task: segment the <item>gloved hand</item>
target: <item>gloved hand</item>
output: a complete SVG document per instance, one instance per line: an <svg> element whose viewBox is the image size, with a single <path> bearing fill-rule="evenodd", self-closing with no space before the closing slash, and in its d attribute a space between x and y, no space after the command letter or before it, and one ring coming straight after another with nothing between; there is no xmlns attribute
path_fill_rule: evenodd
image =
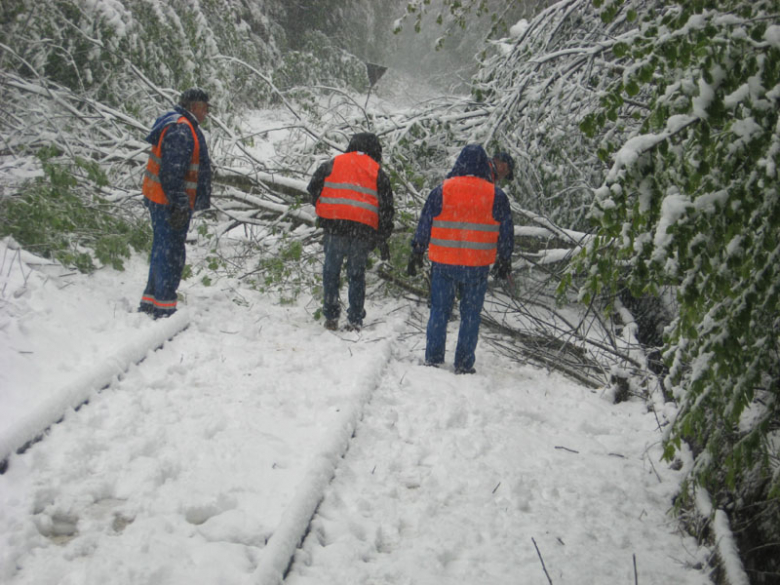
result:
<svg viewBox="0 0 780 585"><path fill-rule="evenodd" d="M413 277L417 275L417 271L423 266L423 255L413 252L410 257L406 272L408 275Z"/></svg>
<svg viewBox="0 0 780 585"><path fill-rule="evenodd" d="M494 277L503 280L507 279L510 275L512 266L511 265L511 260L506 259L498 258L494 265L493 271Z"/></svg>
<svg viewBox="0 0 780 585"><path fill-rule="evenodd" d="M186 227L190 218L190 211L189 207L183 206L172 205L170 211L169 223L173 229L180 230Z"/></svg>
<svg viewBox="0 0 780 585"><path fill-rule="evenodd" d="M390 260L390 253L389 246L386 240L379 242L378 246L380 254L380 259L386 262Z"/></svg>

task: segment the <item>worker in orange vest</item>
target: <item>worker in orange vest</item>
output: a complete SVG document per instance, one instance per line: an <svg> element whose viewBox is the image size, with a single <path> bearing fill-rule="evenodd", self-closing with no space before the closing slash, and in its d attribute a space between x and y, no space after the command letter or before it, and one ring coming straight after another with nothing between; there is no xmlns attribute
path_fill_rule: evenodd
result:
<svg viewBox="0 0 780 585"><path fill-rule="evenodd" d="M152 145L143 180L144 202L150 213L153 232L153 240L147 284L138 310L157 318L169 316L175 312L177 303L177 291L186 261L185 240L193 210L210 208L211 184L211 163L205 139L200 127L210 110L208 94L201 89L191 88L181 94L178 106L157 118L146 140Z"/></svg>
<svg viewBox="0 0 780 585"><path fill-rule="evenodd" d="M374 133L363 132L354 135L344 153L321 165L315 172L307 188L318 217L318 224L324 229L323 298L323 313L326 329L337 330L340 313L339 283L342 266L346 259L348 286L347 330L360 330L365 316L365 271L369 253L378 246L382 260L389 260L388 240L393 230L394 209L392 188L388 177L381 168L382 148L378 137Z"/></svg>
<svg viewBox="0 0 780 585"><path fill-rule="evenodd" d="M430 192L424 205L412 243L412 253L406 270L409 275L414 277L421 266L426 248L431 262L431 304L426 336L425 364L437 367L444 363L447 326L457 292L460 297L460 327L454 359L455 374L473 374L480 322L490 266L495 264L494 273L500 279L508 279L511 269L511 260L514 244L514 227L508 199L505 193L494 184L494 176L485 150L479 145L467 145L461 152L445 181Z"/></svg>

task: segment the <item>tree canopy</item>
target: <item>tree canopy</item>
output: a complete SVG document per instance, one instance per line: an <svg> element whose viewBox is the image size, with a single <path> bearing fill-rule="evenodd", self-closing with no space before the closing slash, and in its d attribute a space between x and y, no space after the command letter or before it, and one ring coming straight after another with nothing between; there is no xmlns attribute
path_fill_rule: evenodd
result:
<svg viewBox="0 0 780 585"><path fill-rule="evenodd" d="M686 440L697 453L695 481L716 495L717 505L728 506L735 499L764 501L761 514L778 526L780 486L778 451L780 359L778 340L780 321L780 213L778 182L780 71L780 26L776 25L779 5L774 1L721 0L716 2L664 1L641 6L612 2L601 6L605 21L612 22L623 13L636 25L633 33L611 49L622 70L601 97L603 105L582 124L590 134L616 123L633 99L646 104L638 130L623 143L602 141L603 154L613 163L596 195L592 213L600 228L587 250L588 296L628 286L635 295L655 295L664 285L673 287L679 307L666 332L664 354L670 372L665 382L680 404L679 414L668 432L668 457ZM766 524L766 539L776 538Z"/></svg>

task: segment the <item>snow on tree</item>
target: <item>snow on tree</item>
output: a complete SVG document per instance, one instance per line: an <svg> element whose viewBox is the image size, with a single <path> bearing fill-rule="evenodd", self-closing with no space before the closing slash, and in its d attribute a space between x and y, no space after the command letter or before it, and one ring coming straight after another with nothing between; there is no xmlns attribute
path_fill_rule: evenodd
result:
<svg viewBox="0 0 780 585"><path fill-rule="evenodd" d="M613 127L598 129L604 134L580 132L580 127L604 102L607 96L605 89L623 67L622 59L612 51L636 32L626 9L605 26L599 12L589 0L564 0L551 6L517 29L517 37L495 41L493 53L487 55L475 80L472 92L478 101L490 103L493 109L484 129L484 141L511 152L515 156L517 181L516 198L522 207L542 214L567 228L582 229L588 227L587 214L593 199L592 187L601 183L607 168L596 137L608 143L620 143L637 125L634 113L644 107L639 103L624 104L619 119L616 104L601 115L617 122Z"/></svg>
<svg viewBox="0 0 780 585"><path fill-rule="evenodd" d="M622 145L603 144L613 164L597 193L593 213L601 228L588 247L586 267L590 278L589 296L627 284L635 294L653 294L664 284L675 288L680 310L666 332L665 358L670 367L666 383L680 405L680 412L667 434L667 456L671 457L684 440L693 445L697 458L694 482L712 493L715 508L728 508L736 518L749 569L778 575L777 542L780 513L779 405L780 363L778 336L780 321L780 204L778 197L778 154L780 150L780 27L776 24L780 6L772 0L669 1L653 4L633 14L638 32L611 49L627 60L622 75L613 80L603 100L619 104L640 95L650 97L640 130ZM612 125L609 116L591 117L584 127L591 132ZM621 2L613 2L602 9L618 15Z"/></svg>

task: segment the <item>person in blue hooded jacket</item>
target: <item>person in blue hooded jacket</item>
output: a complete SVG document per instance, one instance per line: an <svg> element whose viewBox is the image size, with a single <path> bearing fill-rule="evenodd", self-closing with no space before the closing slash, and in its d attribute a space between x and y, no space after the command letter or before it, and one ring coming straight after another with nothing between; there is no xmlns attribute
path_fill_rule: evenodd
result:
<svg viewBox="0 0 780 585"><path fill-rule="evenodd" d="M447 326L456 295L460 296L460 325L453 365L457 374L475 373L475 354L490 265L495 264L494 273L497 278L508 279L511 269L511 258L514 246L514 227L508 199L505 193L493 183L494 178L486 151L479 145L467 145L461 152L444 182L430 192L422 210L412 242L412 252L406 272L413 277L422 266L424 253L427 249L431 267L430 313L426 334L425 365L438 366L444 362L447 330Z"/></svg>
<svg viewBox="0 0 780 585"><path fill-rule="evenodd" d="M211 186L211 164L205 138L200 127L209 112L209 96L203 89L194 88L184 91L180 96L179 105L156 120L146 140L152 145L143 180L144 202L150 213L153 232L153 240L147 284L138 310L157 318L171 316L176 310L178 288L186 261L185 240L193 211L210 208Z"/></svg>

